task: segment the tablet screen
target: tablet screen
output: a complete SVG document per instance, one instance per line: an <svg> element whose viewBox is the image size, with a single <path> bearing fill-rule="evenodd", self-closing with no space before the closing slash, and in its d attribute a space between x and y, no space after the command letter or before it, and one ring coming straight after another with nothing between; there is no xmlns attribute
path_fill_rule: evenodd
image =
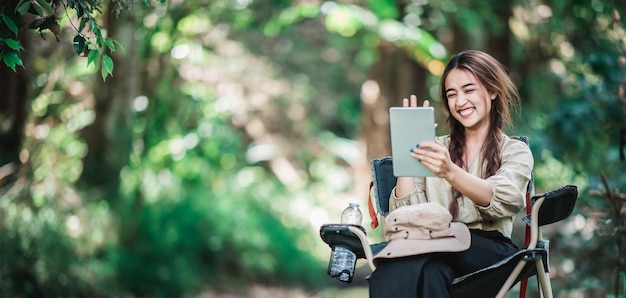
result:
<svg viewBox="0 0 626 298"><path fill-rule="evenodd" d="M390 110L390 130L394 176L399 177L405 176L416 177L435 176L431 171L410 155L410 149L423 141L435 141L435 132L434 107L414 107L410 108L398 107L392 107Z"/></svg>

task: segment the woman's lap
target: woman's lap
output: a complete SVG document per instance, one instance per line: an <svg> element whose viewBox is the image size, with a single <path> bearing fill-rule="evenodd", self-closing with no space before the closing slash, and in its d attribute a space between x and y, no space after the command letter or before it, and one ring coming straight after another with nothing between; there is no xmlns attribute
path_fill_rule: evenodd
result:
<svg viewBox="0 0 626 298"><path fill-rule="evenodd" d="M370 297L445 297L454 277L463 275L491 265L515 253L517 249L509 239L496 232L488 232L472 230L472 243L469 250L456 253L436 253L393 259L381 260L369 279L370 289Z"/></svg>
<svg viewBox="0 0 626 298"><path fill-rule="evenodd" d="M389 297L400 298L409 297L414 298L420 289L433 289L424 285L438 284L442 284L450 283L454 276L452 269L444 264L442 260L438 258L433 254L424 255L385 260L380 263L379 267L373 272L369 279L370 287L370 298ZM442 287L435 287L435 290L443 290L447 293L447 286ZM441 297L441 295L435 295L431 292L427 297Z"/></svg>
<svg viewBox="0 0 626 298"><path fill-rule="evenodd" d="M518 249L509 239L503 236L498 231L488 232L477 230L471 230L471 245L469 249L462 252L445 254L446 263L451 266L456 276L464 275L486 267L514 254Z"/></svg>

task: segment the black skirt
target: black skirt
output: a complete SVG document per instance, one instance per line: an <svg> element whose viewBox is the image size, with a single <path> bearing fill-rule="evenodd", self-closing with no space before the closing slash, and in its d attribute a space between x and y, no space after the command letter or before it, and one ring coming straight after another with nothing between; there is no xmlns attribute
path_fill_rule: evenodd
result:
<svg viewBox="0 0 626 298"><path fill-rule="evenodd" d="M518 249L509 238L504 236L499 231L486 231L471 229L471 245L469 249L461 252L432 253L392 259L380 259L377 263L377 268L371 275L369 279L369 294L371 298L393 297L398 298L414 298L418 297L441 298L449 297L449 289L455 277L464 275L486 267L514 254Z"/></svg>

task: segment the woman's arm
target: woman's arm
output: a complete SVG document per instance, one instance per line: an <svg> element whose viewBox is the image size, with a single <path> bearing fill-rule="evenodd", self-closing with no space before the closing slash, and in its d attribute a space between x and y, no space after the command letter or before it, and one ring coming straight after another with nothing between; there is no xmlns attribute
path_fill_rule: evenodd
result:
<svg viewBox="0 0 626 298"><path fill-rule="evenodd" d="M411 193L415 191L416 186L415 179L414 177L398 177L395 189L395 196L398 198L406 197L407 196Z"/></svg>
<svg viewBox="0 0 626 298"><path fill-rule="evenodd" d="M483 216L490 218L500 218L516 214L524 205L525 191L531 177L534 161L530 150L527 145L519 141L506 138L502 153L502 162L501 166L494 175L485 179L472 175L451 162L447 148L440 142L425 142L414 150L413 156L418 159L439 177L445 179L465 196L474 202L480 209Z"/></svg>
<svg viewBox="0 0 626 298"><path fill-rule="evenodd" d="M494 175L486 179L491 184L493 191L492 201L490 205L486 207L478 207L482 215L486 219L490 218L497 219L515 214L525 206L525 196L528 184L532 176L534 161L530 148L524 143L518 140L508 139L505 143L502 150L502 165Z"/></svg>
<svg viewBox="0 0 626 298"><path fill-rule="evenodd" d="M452 162L447 147L437 140L436 142L425 142L421 144L413 151L412 155L433 172L437 177L445 179L452 186L479 206L489 206L493 194L491 184L487 181L469 173Z"/></svg>

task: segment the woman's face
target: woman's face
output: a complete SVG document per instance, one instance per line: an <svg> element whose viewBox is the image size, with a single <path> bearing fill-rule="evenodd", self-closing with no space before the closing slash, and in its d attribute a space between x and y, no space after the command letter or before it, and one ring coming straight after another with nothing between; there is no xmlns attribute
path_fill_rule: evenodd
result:
<svg viewBox="0 0 626 298"><path fill-rule="evenodd" d="M496 98L496 94L490 94L487 90L473 74L466 70L457 68L449 72L445 80L445 94L451 115L467 129L472 130L488 129L490 120L489 113L490 115L492 100Z"/></svg>

